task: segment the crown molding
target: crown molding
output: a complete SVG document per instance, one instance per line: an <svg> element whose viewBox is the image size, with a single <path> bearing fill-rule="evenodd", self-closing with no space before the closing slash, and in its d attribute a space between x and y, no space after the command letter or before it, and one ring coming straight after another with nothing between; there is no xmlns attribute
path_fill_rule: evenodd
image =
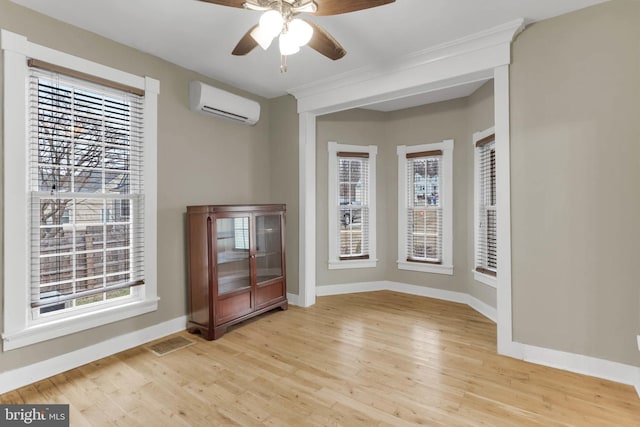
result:
<svg viewBox="0 0 640 427"><path fill-rule="evenodd" d="M292 88L287 91L298 99L298 112L314 111L320 114L364 105L368 103L397 98L400 93L389 93L388 88L392 85L397 89L398 79L406 83L401 91L414 94L418 91L425 92L439 89L445 80L442 76L448 76L450 83L460 84L460 79L451 79L452 76L463 76L472 75L476 79L485 77L492 78L492 68L510 63L510 43L525 27L524 19L518 19L513 21L458 39L400 57L393 64L385 66L375 65L360 68L309 84ZM360 93L364 91L370 94L372 85L379 89L380 100L376 94L364 100ZM431 81L425 82L425 72L433 76ZM336 100L339 100L340 107L336 108Z"/></svg>

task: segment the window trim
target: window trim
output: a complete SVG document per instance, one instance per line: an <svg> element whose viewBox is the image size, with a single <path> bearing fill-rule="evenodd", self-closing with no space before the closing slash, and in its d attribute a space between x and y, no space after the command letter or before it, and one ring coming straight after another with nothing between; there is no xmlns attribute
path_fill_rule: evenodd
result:
<svg viewBox="0 0 640 427"><path fill-rule="evenodd" d="M4 203L4 296L3 351L9 350L85 330L157 310L157 96L159 92L159 81L148 77L141 77L30 42L24 36L0 29L0 45L3 51L4 67L4 180L5 184ZM145 91L144 109L145 113L144 129L145 187L145 286L140 291L137 299L116 306L108 304L96 306L95 310L79 312L76 316L53 318L47 323L33 323L29 315L31 309L28 262L30 257L28 242L29 230L28 199L27 134L25 122L28 106L26 93L28 70L27 61L30 57L71 70L80 70L84 73Z"/></svg>
<svg viewBox="0 0 640 427"><path fill-rule="evenodd" d="M363 146L359 145L341 144L329 140L328 147L328 230L329 234L328 243L328 269L373 268L377 266L376 235L376 166L377 146L373 145ZM339 227L336 212L338 208L338 176L337 157L340 152L368 154L369 186L368 190L369 194L369 257L365 259L341 259L339 252L338 233Z"/></svg>
<svg viewBox="0 0 640 427"><path fill-rule="evenodd" d="M477 145L478 142L492 135L495 135L495 126L488 129L474 133L472 139L474 154L474 203L473 207L474 217L474 227L473 242L474 252L472 272L475 280L491 287L497 288L497 276L484 273L478 270L475 264L478 257L478 237L480 232L479 227L480 218L479 215L479 208L481 196L480 179L480 151Z"/></svg>
<svg viewBox="0 0 640 427"><path fill-rule="evenodd" d="M414 271L449 275L453 275L453 230L452 223L453 219L452 212L453 190L453 156L454 140L450 139L435 143L431 143L409 146L403 145L397 146L398 166L398 254L397 263L398 269ZM407 157L417 153L428 152L442 150L442 184L440 198L440 202L442 206L442 264L436 264L408 261L407 246L407 217L408 193L407 166Z"/></svg>

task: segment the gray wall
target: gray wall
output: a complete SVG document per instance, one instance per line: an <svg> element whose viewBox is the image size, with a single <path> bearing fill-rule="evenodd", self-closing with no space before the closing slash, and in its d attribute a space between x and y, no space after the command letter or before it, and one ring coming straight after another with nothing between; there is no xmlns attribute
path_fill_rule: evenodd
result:
<svg viewBox="0 0 640 427"><path fill-rule="evenodd" d="M215 203L249 203L272 202L271 194L269 106L266 101L238 91L233 91L260 101L263 107L261 120L254 128L189 112L187 105L188 82L192 79L208 80L192 72L79 29L40 15L5 0L0 0L0 27L26 36L33 42L140 75L147 75L160 80L158 146L158 294L161 299L156 312L23 348L0 353L0 369L4 371L27 365L185 315L186 311L185 224L186 206L192 204ZM2 284L2 286L23 286L23 284ZM213 81L207 81L219 87L226 87ZM0 121L3 112L0 104ZM279 193L277 202L283 199Z"/></svg>
<svg viewBox="0 0 640 427"><path fill-rule="evenodd" d="M493 126L493 84L489 81L469 97L387 113L364 110L352 110L319 117L317 123L317 282L317 286L386 280L454 291L470 293L495 308L495 289L474 281L471 272L473 261L473 157L472 134ZM453 205L454 239L454 276L397 270L397 256L397 146L439 142L446 139L454 139ZM341 270L327 270L328 254L328 214L326 206L328 187L327 144L329 140L347 144L366 145L373 144L378 146L377 172L377 248L379 262L377 268Z"/></svg>
<svg viewBox="0 0 640 427"><path fill-rule="evenodd" d="M299 284L299 191L299 143L299 128L296 99L291 96L283 96L269 100L270 118L271 123L270 132L271 151L270 155L271 175L271 197L275 203L287 203L286 230L286 259L287 291L294 294L298 294Z"/></svg>
<svg viewBox="0 0 640 427"><path fill-rule="evenodd" d="M316 282L318 286L329 284L338 284L377 281L384 277L387 266L384 261L386 257L385 245L379 242L387 240L382 236L378 237L377 249L379 262L376 268L333 270L328 270L328 210L327 206L328 194L328 141L334 141L341 144L363 145L378 145L377 163L378 175L382 172L382 167L386 166L389 155L383 148L386 142L386 135L385 114L373 111L356 109L318 117L316 132L317 149L316 166L316 234L317 238L316 251ZM386 198L386 184L380 176L377 180L377 231L382 232L386 227L386 216L384 210L388 204Z"/></svg>
<svg viewBox="0 0 640 427"><path fill-rule="evenodd" d="M387 207L390 228L393 236L389 241L392 250L387 261L394 267L389 272L389 280L398 282L456 291L464 291L467 272L471 267L467 259L467 235L466 210L473 208L467 205L467 193L474 190L468 188L467 177L474 172L470 169L468 159L473 156L471 133L468 129L468 99L463 98L390 113L388 134L392 138L388 141L394 148L394 162L386 167L387 179L391 186L393 205ZM395 145L412 145L439 142L446 139L454 139L453 162L453 254L454 275L433 274L401 270L397 270L397 203L398 199L397 188L397 155L395 155Z"/></svg>
<svg viewBox="0 0 640 427"><path fill-rule="evenodd" d="M640 330L640 301L637 263L640 245L640 2L617 0L532 25L521 34L514 43L511 71L511 154L513 327L515 340L521 342L640 366L636 337Z"/></svg>

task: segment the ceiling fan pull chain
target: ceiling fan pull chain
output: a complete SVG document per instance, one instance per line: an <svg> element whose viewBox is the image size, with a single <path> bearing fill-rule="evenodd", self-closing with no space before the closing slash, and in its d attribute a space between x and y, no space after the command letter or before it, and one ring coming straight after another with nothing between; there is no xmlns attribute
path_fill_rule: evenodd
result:
<svg viewBox="0 0 640 427"><path fill-rule="evenodd" d="M281 55L281 61L280 72L282 73L286 73L287 71L287 56L285 55Z"/></svg>

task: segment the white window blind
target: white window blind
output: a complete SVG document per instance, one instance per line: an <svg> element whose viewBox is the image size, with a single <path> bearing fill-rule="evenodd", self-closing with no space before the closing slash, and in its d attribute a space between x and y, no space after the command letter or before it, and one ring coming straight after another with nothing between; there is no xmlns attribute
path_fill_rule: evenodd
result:
<svg viewBox="0 0 640 427"><path fill-rule="evenodd" d="M479 220L476 245L476 271L495 276L497 271L497 226L496 203L496 169L495 146L495 138L493 134L475 143L478 151L478 179L479 191L478 196L479 202L477 207Z"/></svg>
<svg viewBox="0 0 640 427"><path fill-rule="evenodd" d="M31 303L35 316L129 296L133 293L132 287L144 284L144 259L143 96L42 68L31 67L29 71L28 105L30 213L31 235L30 247Z"/></svg>
<svg viewBox="0 0 640 427"><path fill-rule="evenodd" d="M360 152L353 153L345 152L337 152L338 168L338 191L339 201L337 210L339 229L339 259L343 260L354 259L369 259L369 154Z"/></svg>
<svg viewBox="0 0 640 427"><path fill-rule="evenodd" d="M442 150L431 151L407 154L407 199L408 203L407 210L407 261L442 264L442 223L441 186Z"/></svg>

